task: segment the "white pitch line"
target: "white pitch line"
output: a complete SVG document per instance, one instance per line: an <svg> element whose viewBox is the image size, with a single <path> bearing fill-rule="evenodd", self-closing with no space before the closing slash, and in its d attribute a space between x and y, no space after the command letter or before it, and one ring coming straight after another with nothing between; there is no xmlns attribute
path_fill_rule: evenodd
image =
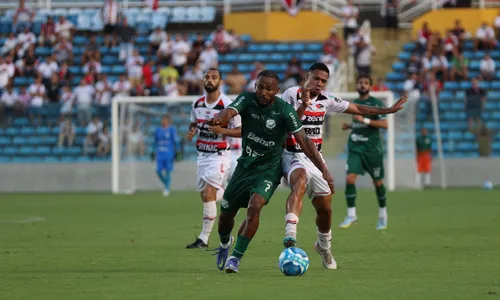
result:
<svg viewBox="0 0 500 300"><path fill-rule="evenodd" d="M0 220L0 223L17 224L33 223L38 222L44 221L47 220L43 217L37 216L32 216L34 217L23 218L25 219L13 220L9 221L5 220Z"/></svg>

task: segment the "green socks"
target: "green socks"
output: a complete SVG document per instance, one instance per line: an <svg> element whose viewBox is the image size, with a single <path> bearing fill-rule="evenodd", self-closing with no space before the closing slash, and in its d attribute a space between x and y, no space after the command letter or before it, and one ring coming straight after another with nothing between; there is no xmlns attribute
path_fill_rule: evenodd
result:
<svg viewBox="0 0 500 300"><path fill-rule="evenodd" d="M239 259L241 259L247 249L248 246L251 240L251 239L248 238L244 236L239 235L237 239L236 244L231 255Z"/></svg>
<svg viewBox="0 0 500 300"><path fill-rule="evenodd" d="M384 185L382 184L381 186L377 187L376 188L376 192L377 198L379 205L380 208L382 208L386 207L386 190Z"/></svg>
<svg viewBox="0 0 500 300"><path fill-rule="evenodd" d="M347 202L347 206L350 208L355 207L356 193L356 186L353 184L346 184L345 195L346 200ZM385 195L385 192L384 193Z"/></svg>

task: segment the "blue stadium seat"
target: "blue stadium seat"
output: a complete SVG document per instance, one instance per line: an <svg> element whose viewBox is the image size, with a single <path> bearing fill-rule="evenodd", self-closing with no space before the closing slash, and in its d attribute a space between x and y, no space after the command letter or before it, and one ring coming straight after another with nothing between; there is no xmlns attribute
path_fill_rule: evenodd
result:
<svg viewBox="0 0 500 300"><path fill-rule="evenodd" d="M41 146L36 148L36 154L38 155L45 156L50 154L51 152L51 148L47 146Z"/></svg>
<svg viewBox="0 0 500 300"><path fill-rule="evenodd" d="M41 135L46 135L50 134L50 130L49 127L43 126L39 126L41 127L37 127L36 132L36 134Z"/></svg>
<svg viewBox="0 0 500 300"><path fill-rule="evenodd" d="M444 89L449 90L456 90L460 88L460 86L458 82L453 81L449 81L444 83Z"/></svg>
<svg viewBox="0 0 500 300"><path fill-rule="evenodd" d="M500 100L500 91L489 91L487 95L488 97L488 99Z"/></svg>
<svg viewBox="0 0 500 300"><path fill-rule="evenodd" d="M403 45L403 50L407 52L411 52L415 50L416 48L416 43L412 42L408 43L407 43Z"/></svg>
<svg viewBox="0 0 500 300"><path fill-rule="evenodd" d="M403 81L405 78L404 74L401 73L397 73L393 72L388 74L387 75L387 80L392 81Z"/></svg>
<svg viewBox="0 0 500 300"><path fill-rule="evenodd" d="M184 23L186 20L186 14L187 12L185 7L184 7L177 6L173 8L172 13L172 17L171 21L174 23Z"/></svg>
<svg viewBox="0 0 500 300"><path fill-rule="evenodd" d="M276 51L281 52L286 52L290 51L290 46L291 45L287 44L281 43L283 44L277 44L275 48Z"/></svg>
<svg viewBox="0 0 500 300"><path fill-rule="evenodd" d="M468 81L463 81L461 82L460 83L460 89L464 89L464 90L469 88L472 87L472 83Z"/></svg>
<svg viewBox="0 0 500 300"><path fill-rule="evenodd" d="M216 12L216 8L213 6L204 6L206 7L201 7L201 22L207 23L211 23L215 20ZM250 40L245 40L243 41L247 42ZM249 37L248 34L247 37Z"/></svg>
<svg viewBox="0 0 500 300"><path fill-rule="evenodd" d="M255 60L258 61L264 61L268 60L269 54L261 53L259 53L255 55Z"/></svg>
<svg viewBox="0 0 500 300"><path fill-rule="evenodd" d="M248 53L243 53L245 54L240 54L238 60L238 61L243 62L250 62L254 61L254 57L253 55Z"/></svg>
<svg viewBox="0 0 500 300"><path fill-rule="evenodd" d="M0 146L6 146L11 144L11 139L8 137L0 136Z"/></svg>
<svg viewBox="0 0 500 300"><path fill-rule="evenodd" d="M310 43L312 44L307 44L306 49L307 51L314 52L322 52L322 44L316 43Z"/></svg>
<svg viewBox="0 0 500 300"><path fill-rule="evenodd" d="M305 52L306 53L302 53L301 58L304 62L311 62L316 61L319 57L320 56L315 53Z"/></svg>
<svg viewBox="0 0 500 300"><path fill-rule="evenodd" d="M237 62L238 58L237 54L227 54L223 56L224 58L223 60L228 63L233 63Z"/></svg>
<svg viewBox="0 0 500 300"><path fill-rule="evenodd" d="M408 61L410 59L411 55L411 53L406 52L402 52L398 54L398 56L399 60L404 61Z"/></svg>
<svg viewBox="0 0 500 300"><path fill-rule="evenodd" d="M405 64L401 62L395 62L392 66L393 70L397 72L402 72L406 68L406 64Z"/></svg>
<svg viewBox="0 0 500 300"><path fill-rule="evenodd" d="M126 67L122 65L115 65L111 67L111 74L119 75L121 74L125 74L126 72Z"/></svg>

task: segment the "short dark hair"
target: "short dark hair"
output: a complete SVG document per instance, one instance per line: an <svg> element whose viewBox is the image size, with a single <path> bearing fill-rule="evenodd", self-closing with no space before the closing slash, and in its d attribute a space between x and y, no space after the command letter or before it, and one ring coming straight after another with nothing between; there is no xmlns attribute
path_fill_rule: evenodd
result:
<svg viewBox="0 0 500 300"><path fill-rule="evenodd" d="M311 65L308 71L308 72L312 72L316 70L323 71L330 75L330 71L326 64L318 62Z"/></svg>
<svg viewBox="0 0 500 300"><path fill-rule="evenodd" d="M371 76L364 74L362 74L358 76L356 80L356 84L360 79L368 79L371 86L372 84L373 86L373 81Z"/></svg>
<svg viewBox="0 0 500 300"><path fill-rule="evenodd" d="M280 81L279 77L276 72L269 70L263 70L258 74L257 78L262 77L266 77L275 79L278 83Z"/></svg>
<svg viewBox="0 0 500 300"><path fill-rule="evenodd" d="M216 71L218 73L219 77L222 77L221 73L219 69L215 68L211 67L213 68L206 69L208 70L204 73L207 73L209 71Z"/></svg>

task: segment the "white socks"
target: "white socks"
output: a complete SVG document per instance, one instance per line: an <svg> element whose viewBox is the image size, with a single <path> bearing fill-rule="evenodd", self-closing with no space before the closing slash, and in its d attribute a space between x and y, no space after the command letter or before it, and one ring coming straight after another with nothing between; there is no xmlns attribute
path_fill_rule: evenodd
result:
<svg viewBox="0 0 500 300"><path fill-rule="evenodd" d="M327 233L322 233L318 231L318 245L323 249L330 249L331 247L331 243L332 235L331 230Z"/></svg>
<svg viewBox="0 0 500 300"><path fill-rule="evenodd" d="M296 238L297 232L297 225L299 221L299 220L298 216L292 213L288 213L285 217L286 224L285 231L285 237L291 237Z"/></svg>
<svg viewBox="0 0 500 300"><path fill-rule="evenodd" d="M426 173L422 176L424 177L423 182L424 180L424 186L429 186L431 183L431 175L430 173Z"/></svg>
<svg viewBox="0 0 500 300"><path fill-rule="evenodd" d="M349 207L348 210L348 217L351 217L356 218L356 208L354 207Z"/></svg>
<svg viewBox="0 0 500 300"><path fill-rule="evenodd" d="M379 218L387 219L388 215L387 214L387 207L380 207L379 210Z"/></svg>
<svg viewBox="0 0 500 300"><path fill-rule="evenodd" d="M199 237L205 244L208 244L208 240L214 224L217 214L217 210L216 201L211 201L209 202L205 202L203 203L204 207L203 212L203 225L202 230Z"/></svg>
<svg viewBox="0 0 500 300"><path fill-rule="evenodd" d="M426 187L430 185L431 183L431 174L429 173L418 173L417 176L416 180L417 186L421 186L423 184L424 187Z"/></svg>

